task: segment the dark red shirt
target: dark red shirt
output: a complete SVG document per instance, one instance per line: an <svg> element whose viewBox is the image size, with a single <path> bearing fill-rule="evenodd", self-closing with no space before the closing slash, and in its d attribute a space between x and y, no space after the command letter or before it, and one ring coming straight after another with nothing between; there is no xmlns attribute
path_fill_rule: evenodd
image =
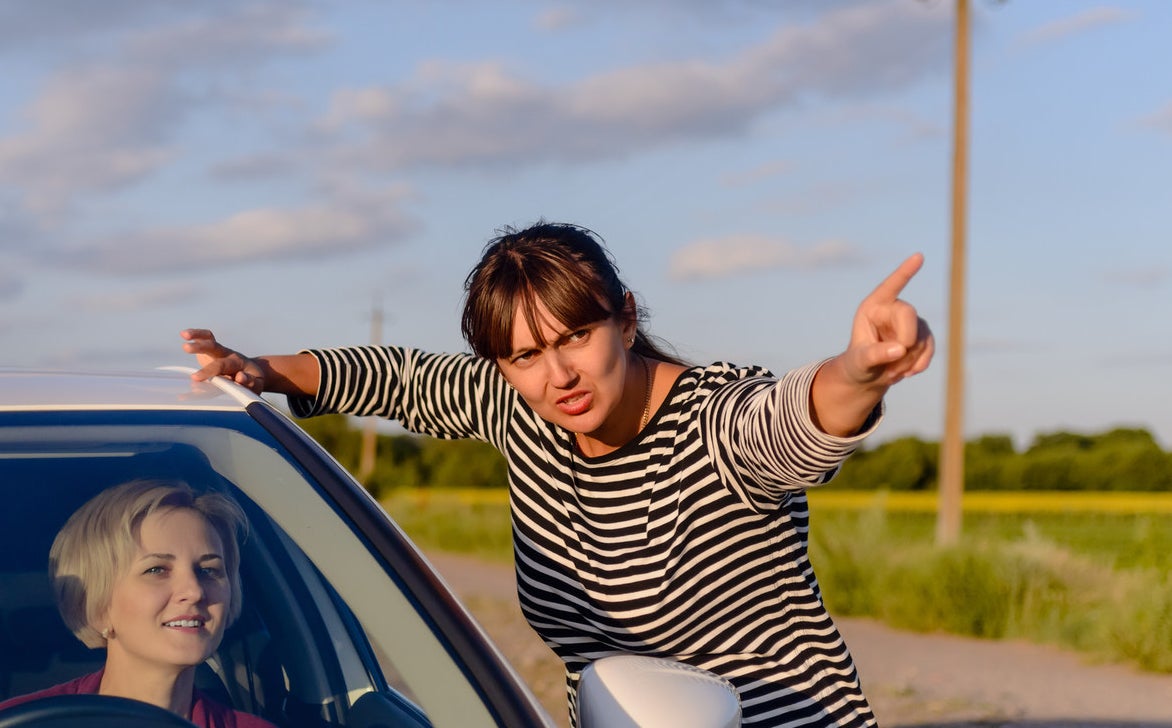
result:
<svg viewBox="0 0 1172 728"><path fill-rule="evenodd" d="M232 709L217 702L198 690L194 690L190 720L194 724L203 728L277 728L273 724L257 716ZM81 694L97 694L104 670L99 671L34 693L14 697L0 703L0 711L12 707L38 699L62 695Z"/></svg>

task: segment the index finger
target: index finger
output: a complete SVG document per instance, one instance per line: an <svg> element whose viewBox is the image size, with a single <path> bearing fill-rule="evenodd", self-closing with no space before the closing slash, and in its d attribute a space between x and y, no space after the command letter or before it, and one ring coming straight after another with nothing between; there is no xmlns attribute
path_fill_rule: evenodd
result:
<svg viewBox="0 0 1172 728"><path fill-rule="evenodd" d="M915 253L906 259L884 280L875 288L867 298L875 300L890 301L896 300L908 283L921 268L924 261L923 253Z"/></svg>
<svg viewBox="0 0 1172 728"><path fill-rule="evenodd" d="M180 331L180 336L189 341L194 340L198 338L203 339L210 339L214 340L214 336L211 331L207 329L189 328Z"/></svg>

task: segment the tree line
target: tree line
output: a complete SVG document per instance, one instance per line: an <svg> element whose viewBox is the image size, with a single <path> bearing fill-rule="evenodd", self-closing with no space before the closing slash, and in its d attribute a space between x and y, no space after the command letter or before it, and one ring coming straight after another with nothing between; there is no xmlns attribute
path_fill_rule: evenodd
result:
<svg viewBox="0 0 1172 728"><path fill-rule="evenodd" d="M410 434L381 434L376 435L376 455L373 471L363 484L376 498L398 487L473 488L502 488L507 486L507 470L504 458L493 446L477 440L446 440ZM358 474L364 433L350 418L339 415L326 415L298 421L299 425L325 448L349 472Z"/></svg>
<svg viewBox="0 0 1172 728"><path fill-rule="evenodd" d="M1018 450L1009 434L989 434L970 439L965 446L965 490L1068 490L1167 491L1172 489L1172 454L1162 449L1150 432L1141 428L1117 428L1095 434L1060 431L1038 434L1024 449ZM400 486L448 488L493 488L506 486L506 465L500 453L486 443L468 440L448 441L408 434L377 434L375 467L365 486L377 496ZM861 448L846 461L835 480L836 489L934 490L938 483L939 443L914 437L904 437ZM358 473L363 433L348 417L325 416L301 421L300 425L352 473Z"/></svg>
<svg viewBox="0 0 1172 728"><path fill-rule="evenodd" d="M1116 428L1095 435L1064 431L1038 434L1026 448L1018 451L1009 435L984 435L967 441L964 448L965 490L1026 490L1049 491L1102 490L1127 491L1172 491L1172 454L1162 449L1149 431L1139 428ZM938 483L939 443L905 436L856 452L844 464L835 483L836 487L848 489L933 490Z"/></svg>

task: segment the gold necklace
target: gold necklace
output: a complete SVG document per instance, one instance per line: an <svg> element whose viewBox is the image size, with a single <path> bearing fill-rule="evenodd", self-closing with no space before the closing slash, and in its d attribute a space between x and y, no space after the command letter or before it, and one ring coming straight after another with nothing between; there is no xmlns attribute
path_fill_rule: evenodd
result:
<svg viewBox="0 0 1172 728"><path fill-rule="evenodd" d="M653 380L651 368L646 358L640 355L640 359L643 365L646 377L646 384L645 399L639 429L640 433L649 420L651 397Z"/></svg>

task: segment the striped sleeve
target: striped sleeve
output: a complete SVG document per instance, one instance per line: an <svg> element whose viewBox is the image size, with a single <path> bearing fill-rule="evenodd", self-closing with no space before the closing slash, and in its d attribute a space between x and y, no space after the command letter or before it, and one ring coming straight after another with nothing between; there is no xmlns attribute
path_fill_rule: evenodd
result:
<svg viewBox="0 0 1172 728"><path fill-rule="evenodd" d="M764 376L743 378L722 389L709 399L702 413L704 440L722 481L742 490L740 495L759 508L772 509L788 492L829 482L842 463L878 425L882 418L883 404L877 406L858 434L848 437L836 437L823 432L814 424L810 410L810 390L815 375L824 362L817 362L789 372L779 380Z"/></svg>
<svg viewBox="0 0 1172 728"><path fill-rule="evenodd" d="M379 417L395 420L412 432L448 439L471 438L488 441L501 448L509 418L501 414L511 410L516 395L490 361L465 354L437 354L401 347L361 346L344 348L305 350L319 362L320 376L317 397L289 397L290 408L296 417L308 417L331 413Z"/></svg>

